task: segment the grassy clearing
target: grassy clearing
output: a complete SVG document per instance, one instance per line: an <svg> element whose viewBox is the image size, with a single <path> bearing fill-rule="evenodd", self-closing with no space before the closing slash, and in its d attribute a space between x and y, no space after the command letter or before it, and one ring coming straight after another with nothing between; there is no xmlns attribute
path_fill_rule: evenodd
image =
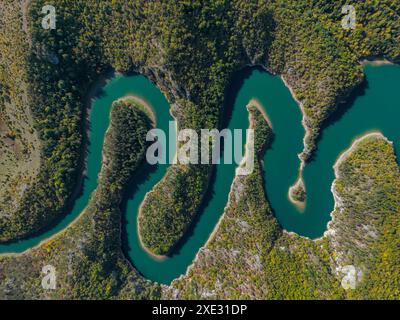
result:
<svg viewBox="0 0 400 320"><path fill-rule="evenodd" d="M28 100L26 80L26 66L27 36L18 25L22 14L16 10L12 2L0 3L1 14L0 19L0 48L1 52L0 59L0 186L0 219L12 216L24 192L34 181L38 173L40 165L40 143L33 125L33 121Z"/></svg>

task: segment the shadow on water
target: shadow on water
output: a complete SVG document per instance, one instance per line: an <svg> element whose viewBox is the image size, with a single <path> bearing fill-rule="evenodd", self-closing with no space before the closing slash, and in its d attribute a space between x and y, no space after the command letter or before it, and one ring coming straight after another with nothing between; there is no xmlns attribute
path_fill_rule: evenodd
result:
<svg viewBox="0 0 400 320"><path fill-rule="evenodd" d="M82 110L82 120L81 125L82 143L80 148L78 164L74 173L70 181L77 181L65 205L51 222L38 230L29 234L28 236L8 241L1 242L1 245L10 245L38 237L50 231L56 227L66 218L71 215L77 201L84 194L85 184L88 179L86 174L87 166L87 160L89 155L90 139L89 135L91 131L90 115L90 111L93 106L93 102L98 99L104 98L106 95L104 88L108 80L112 79L115 75L114 71L110 69L103 75L89 85L87 90L84 90L82 94L82 101L85 101Z"/></svg>
<svg viewBox="0 0 400 320"><path fill-rule="evenodd" d="M157 169L158 165L150 165L144 158L141 164L139 165L125 190L121 203L120 207L121 213L121 234L122 248L124 253L128 253L131 249L129 245L128 236L127 225L128 227L127 215L134 213L128 211L128 202L133 199L140 186L147 181L148 181L152 173L154 173ZM124 255L129 259L129 253ZM134 264L134 261L129 261L133 264ZM143 201L143 199L140 200Z"/></svg>
<svg viewBox="0 0 400 320"><path fill-rule="evenodd" d="M360 97L365 96L366 91L369 87L367 78L365 76L364 79L360 84L360 85L355 88L345 100L345 101L339 104L336 109L321 125L320 132L317 137L315 142L316 148L312 153L310 157L307 162L312 162L316 160L316 156L318 149L318 143L322 140L325 133L325 129L333 125L341 120L346 114L354 104L356 100Z"/></svg>
<svg viewBox="0 0 400 320"><path fill-rule="evenodd" d="M122 199L119 207L121 211L121 234L122 248L124 252L128 252L130 248L128 244L128 235L126 226L128 225L127 219L128 211L128 202L133 199L140 186L149 180L150 176L158 170L158 165L153 165L149 164L146 160L146 156L145 155L141 162L134 171L127 184L122 195ZM153 128L153 125L147 115L147 114L142 111L139 111L142 115L146 122L147 129ZM146 148L150 145L147 143ZM129 257L128 253L125 257Z"/></svg>
<svg viewBox="0 0 400 320"><path fill-rule="evenodd" d="M231 120L235 103L238 95L244 83L251 75L254 70L258 70L262 72L266 72L265 69L260 66L248 66L236 72L232 75L230 83L225 92L225 101L221 113L222 113L221 120L219 125L221 130L227 128ZM206 191L203 197L199 208L188 228L182 237L171 249L166 255L171 258L180 253L183 246L194 234L194 230L202 215L211 201L212 201L216 194L215 185L218 167L214 165ZM221 145L221 154L224 149L223 142ZM226 198L226 203L229 201ZM218 213L222 215L222 212ZM271 141L269 145L273 142ZM233 183L232 179L231 183Z"/></svg>
<svg viewBox="0 0 400 320"><path fill-rule="evenodd" d="M261 70L261 68L256 67L252 67L248 66L234 73L231 78L230 83L225 92L225 99L223 107L221 111L222 115L220 118L221 119L220 124L220 128L227 128L231 119L234 107L234 105L240 90L245 82L251 75L254 70L257 69Z"/></svg>
<svg viewBox="0 0 400 320"><path fill-rule="evenodd" d="M215 192L215 188L216 172L215 167L212 171L209 183L206 191L203 197L199 208L188 228L184 233L182 237L171 249L166 255L170 258L180 254L182 248L189 238L193 236L195 228L201 216L207 207L214 197L216 193Z"/></svg>

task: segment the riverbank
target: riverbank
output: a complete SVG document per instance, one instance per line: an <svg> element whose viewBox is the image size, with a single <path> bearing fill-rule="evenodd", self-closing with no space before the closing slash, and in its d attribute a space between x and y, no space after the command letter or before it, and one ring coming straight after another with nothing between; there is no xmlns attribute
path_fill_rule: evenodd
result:
<svg viewBox="0 0 400 320"><path fill-rule="evenodd" d="M334 235L335 231L332 227L332 223L335 217L335 212L338 211L340 212L343 206L343 202L336 190L335 185L336 181L340 178L340 167L342 163L346 161L351 154L356 151L360 143L369 138L374 137L384 139L391 143L381 132L377 131L372 131L354 139L350 147L342 152L338 157L333 167L335 178L331 186L331 191L333 195L334 201L334 207L330 214L331 219L327 224L326 230L321 238L315 239L317 240Z"/></svg>
<svg viewBox="0 0 400 320"><path fill-rule="evenodd" d="M72 213L69 211L74 205L83 187L85 178L87 177L87 158L89 142L91 138L90 119L93 103L98 95L100 90L106 85L113 73L109 72L100 76L87 87L87 94L85 95L84 102L83 118L82 127L83 137L81 149L81 154L77 170L79 171L77 179L78 180L76 185L67 201L64 212L60 216L59 221L54 224L62 224L64 220L69 218ZM41 240L35 245L25 250L18 252L1 253L0 256L19 256L29 254L49 242L54 240L65 233L67 229L74 226L86 212L86 207L64 227L59 231ZM22 239L21 241L27 241L35 236Z"/></svg>
<svg viewBox="0 0 400 320"><path fill-rule="evenodd" d="M340 176L339 168L340 166L350 155L352 153L356 150L359 144L364 140L368 138L375 137L384 139L388 141L387 139L381 132L377 131L371 131L359 137L355 138L350 147L342 153L340 154L335 163L333 167L335 175L335 179L339 178Z"/></svg>
<svg viewBox="0 0 400 320"><path fill-rule="evenodd" d="M302 152L298 156L300 160L299 174L299 178L301 176L300 174L302 171L305 165L305 155L310 151L306 151L312 149L312 145L311 147L307 142L308 138L311 136L311 132L310 128L306 125L306 120L307 118L304 105L296 96L296 95L293 89L288 83L285 79L283 75L279 76L286 87L289 91L293 99L297 104L299 107L301 111L303 116L302 119L302 127L304 128L305 134L303 138L303 142L304 148Z"/></svg>
<svg viewBox="0 0 400 320"><path fill-rule="evenodd" d="M154 128L157 126L157 120L155 112L151 105L146 101L138 96L132 95L128 95L118 99L117 102L131 103L142 110L150 119ZM152 258L157 261L163 261L167 259L167 256L163 255L159 255L155 254L147 248L144 244L141 234L140 225L139 221L142 215L142 209L145 202L147 198L153 191L149 191L145 196L139 207L138 211L137 222L137 229L138 239L142 249Z"/></svg>
<svg viewBox="0 0 400 320"><path fill-rule="evenodd" d="M144 198L139 207L137 217L137 234L139 243L142 249L153 259L157 261L165 261L168 257L165 255L158 255L154 253L146 247L144 243L142 238L140 224L139 222L142 217L142 212L143 206L148 196L153 192L155 192L152 190L146 194ZM154 186L153 190L156 187Z"/></svg>
<svg viewBox="0 0 400 320"><path fill-rule="evenodd" d="M142 210L145 203L148 198L154 191L157 185L162 182L165 177L165 175L161 180L156 183L153 187L144 197L138 209L137 217L136 221L137 227L137 234L139 243L142 249L153 259L160 262L165 260L169 257L166 255L159 255L154 253L149 249L146 246L143 241L142 234L139 221L142 217ZM154 128L157 124L156 115L154 109L144 100L136 96L129 95L129 96L121 98L122 100L127 99L133 99L133 103L142 103L146 109L145 113L149 116L153 123ZM177 124L177 120L170 109L170 114L173 119ZM173 163L177 163L177 152L175 152ZM175 141L177 147L178 145L178 136L176 133L176 137Z"/></svg>
<svg viewBox="0 0 400 320"><path fill-rule="evenodd" d="M220 230L221 224L226 218L227 213L240 199L243 195L242 185L246 183L245 179L249 177L249 175L239 175L238 170L239 166L235 169L235 174L228 194L227 201L221 215L218 220L213 229L209 235L206 241L202 246L197 252L194 258L187 268L186 271L177 278L173 280L170 286L164 286L164 290L173 287L174 283L178 283L184 279L189 275L191 270L195 268L197 263L201 260L201 256L202 250L206 250L214 240ZM251 112L250 111L251 107L255 108L261 113L265 120L271 128L272 123L265 110L261 103L257 99L253 98L249 102L246 106L248 113L249 129L255 129L255 122ZM247 152L246 153L242 160L241 165L246 162L247 156ZM246 144L247 145L249 137L247 135ZM256 156L255 161L260 161ZM245 145L245 150L247 151L247 148ZM261 166L261 162L259 165Z"/></svg>
<svg viewBox="0 0 400 320"><path fill-rule="evenodd" d="M306 190L304 182L302 177L300 176L294 185L289 188L288 193L288 198L290 202L298 208L300 212L303 212L305 210L306 204L306 200L302 201L298 200L293 197L293 193L294 194L296 189L302 188L303 189L305 194L306 194Z"/></svg>
<svg viewBox="0 0 400 320"><path fill-rule="evenodd" d="M127 95L116 100L116 102L120 102L131 103L133 104L143 111L150 119L154 128L157 124L157 119L156 114L152 106L146 101L142 98L139 97L135 95Z"/></svg>
<svg viewBox="0 0 400 320"><path fill-rule="evenodd" d="M205 223L208 227L201 229L202 235L201 241L195 242L192 247L183 247L186 251L181 250L177 255L170 257L162 265L154 261L148 255L139 245L136 234L128 241L133 241L130 245L128 254L133 265L146 277L160 283L169 283L170 279L174 279L184 272L183 264L185 268L191 263L196 253L194 251L200 247L210 239L214 238L213 228L218 221L219 215L216 215L216 212L223 212L224 205L226 204L226 195L231 192L231 185L226 182L233 180L230 178L228 179L220 179L215 183L221 183L221 186L225 185L227 190L224 194L223 201L216 206L209 210L213 215L216 221L209 219ZM109 113L109 109L112 101L116 101L119 97L123 97L130 94L132 86L131 78L123 87L123 82L119 79L115 79L115 85L110 85L110 89L118 91L112 94L105 89L102 98L106 100L101 104L95 102L93 109L94 114L91 116L92 120L92 138L103 135L102 133L108 122L101 122L101 119L106 119ZM287 201L286 196L290 183L294 182L298 167L298 160L293 151L292 153L293 157L292 165L293 171L288 182L279 193L279 199L285 198L285 203L290 205L283 209L279 209L279 203L274 201L274 197L268 198L278 214L282 212L289 216L288 221L290 222L299 217L291 214L297 213L294 207ZM353 128L358 124L357 119L361 119L358 113L349 124L349 126L352 130L351 136L344 137L340 143L338 143L338 135L331 133L330 136L334 136L329 145L336 148L334 155L338 155L342 151L349 147L349 142L354 137L361 132L364 132L371 128L377 127L379 128L383 127L378 125L374 126L362 127ZM272 169L274 171L269 171L266 175L270 181L275 179L275 182L265 190L279 190L280 177L284 174L289 166L282 164L282 159L287 158L286 154L279 150L273 148L268 152L275 152L276 156L277 166ZM295 137L297 142L296 146L297 154L302 147L301 142L302 135L304 133L301 126L299 126L301 119L301 115L296 108L296 104L292 103L291 108L292 112L296 112L299 116L295 119L298 129L295 136L293 133L294 126L291 121L287 126L288 130L282 130L282 132L288 132L287 139L282 139L283 145L287 144L289 140ZM325 212L327 216L332 209L334 203L326 200L332 200L332 193L329 192L329 187L332 182L333 174L332 168L335 158L324 159L329 162L327 166L329 168L320 172L327 172L329 171L332 177L327 182L327 186L324 190L328 191L328 195L326 198L316 197L309 197L323 203L329 203L329 207L316 210L317 214L321 214L321 212ZM242 110L247 110L243 108L254 95L254 89L252 86L248 86L249 90L247 94L235 105ZM237 124L245 126L244 120L246 122L246 128L248 128L248 124L246 120L248 116L247 112L239 112L233 119L236 127ZM275 104L276 110L280 110L280 116L284 124L288 118L287 109L281 108L282 104L278 100ZM104 141L93 139L90 147L96 146L96 148L91 150L90 154L98 154L100 149L100 144L102 145ZM161 104L156 101L151 100L152 96L150 91L149 95L145 95L145 97L149 96L149 101L151 101L152 105L157 107L157 112L168 109L160 106ZM255 77L254 83L258 85L260 92L265 92L265 86L270 85L270 81L260 86L260 78ZM236 196L240 194L241 188L240 190L241 185L239 183L238 188L232 195L232 201L228 203L230 205L235 203ZM310 218L317 219L317 215L311 216L304 216L305 225L308 227L314 220L307 219ZM133 220L137 218L136 214L141 202L133 202L135 205L135 209L127 212L134 212L135 214ZM260 101L265 105L269 107L269 101L271 101L259 94L257 97L261 96L263 98ZM88 180L94 182L97 169L93 171ZM136 233L136 226L131 222L129 232ZM139 197L138 200L142 200L145 196L145 192L138 194L136 191L136 196ZM375 110L372 106L371 113L372 120L375 120L376 116ZM288 230L296 230L295 228L287 227L286 226L287 221L281 225ZM143 88L139 86L135 86L139 95L141 94ZM92 164L100 163L97 158L93 158ZM324 224L324 229L318 236L326 230L327 218ZM288 97L290 93L283 87L281 88L287 92ZM313 175L320 178L320 173L318 173ZM308 237L311 239L317 238L312 235ZM308 191L312 193L312 187L311 185ZM280 122L275 123L277 129ZM365 108L359 108L364 113ZM305 170L303 175L307 175L307 170ZM262 119L261 115L258 115L258 119ZM281 172L275 168L283 169ZM319 158L320 162L325 158ZM151 188L155 185L151 182ZM164 278L164 272L168 273ZM271 111L270 116L275 114ZM275 110L272 108L268 108L268 110ZM390 119L394 119L394 117L390 117L387 121ZM281 82L276 79L276 83ZM396 124L394 124L394 129L396 129ZM77 217L74 212L73 217ZM150 187L144 190L150 190ZM338 132L342 133L343 129ZM134 251L134 255L130 253ZM273 107L274 106L273 102L271 102ZM328 137L325 134L325 139ZM377 81L381 79L378 77ZM375 70L376 68L370 68ZM260 107L260 103L257 105ZM191 237L188 241L191 241ZM278 210L275 209L277 206ZM301 235L302 231L299 232Z"/></svg>
<svg viewBox="0 0 400 320"><path fill-rule="evenodd" d="M273 125L267 113L266 108L264 108L262 104L255 98L252 98L246 106L246 108L249 112L252 106L256 108L263 116L269 127L273 130ZM254 125L253 116L252 118L249 114L249 127L250 129L254 129Z"/></svg>
<svg viewBox="0 0 400 320"><path fill-rule="evenodd" d="M394 63L388 60L384 59L379 59L373 60L375 59L368 60L370 59L366 59L362 61L361 60L361 65L365 66L368 65L378 66L387 65L393 65Z"/></svg>
<svg viewBox="0 0 400 320"><path fill-rule="evenodd" d="M292 87L288 84L283 75L280 76L280 77L284 84L291 94L292 97L295 101L299 107L303 115L302 120L302 127L304 128L305 134L303 138L303 144L304 148L302 153L298 154L300 162L299 168L298 177L295 184L291 186L288 190L288 199L299 211L304 212L306 205L306 201L302 202L297 200L293 198L292 194L295 189L298 188L301 182L306 193L306 188L302 176L304 168L306 164L305 155L309 152L306 150L310 150L313 148L307 142L308 138L311 136L311 132L310 128L306 125L306 121L307 115L306 117L305 109L303 104L296 96Z"/></svg>

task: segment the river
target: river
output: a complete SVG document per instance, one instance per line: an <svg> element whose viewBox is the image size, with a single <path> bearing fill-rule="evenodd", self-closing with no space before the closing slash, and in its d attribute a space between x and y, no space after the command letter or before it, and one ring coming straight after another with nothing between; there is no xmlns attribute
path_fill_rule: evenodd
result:
<svg viewBox="0 0 400 320"><path fill-rule="evenodd" d="M330 190L334 176L333 165L340 154L349 147L355 138L372 130L380 131L393 142L396 150L400 148L400 127L397 122L400 118L400 66L396 65L372 66L367 64L365 71L367 80L365 86L357 91L352 102L345 106L330 122L323 132L318 142L318 149L313 158L304 168L303 175L307 191L307 205L302 213L288 199L288 189L297 180L299 164L298 154L303 150L304 129L301 124L302 115L299 107L280 78L258 69L247 69L241 72L234 78L227 99L226 118L230 129L248 129L248 112L245 107L251 99L255 98L261 103L272 123L275 138L271 147L265 154L263 161L265 188L268 199L279 222L284 229L312 238L321 237L325 230L334 206L333 196ZM123 207L125 212L123 224L124 252L138 271L151 280L167 284L184 273L193 260L200 247L206 242L221 216L226 205L231 184L226 181L233 181L236 165L221 164L217 166L205 205L182 243L172 255L161 261L153 258L141 247L137 232L137 218L138 208L146 195L165 174L169 165L160 165L149 168L138 177L128 189L126 199ZM101 168L102 150L105 133L109 124L109 115L112 102L127 95L135 95L147 101L153 108L156 114L158 128L168 132L169 122L173 120L169 112L169 104L158 88L146 78L140 75L128 76L119 75L108 81L93 101L90 116L90 128L87 165L87 174L82 191L75 201L72 210L53 226L37 236L15 242L0 245L0 253L19 253L31 248L65 228L78 217L88 203L91 195L97 185L97 178Z"/></svg>

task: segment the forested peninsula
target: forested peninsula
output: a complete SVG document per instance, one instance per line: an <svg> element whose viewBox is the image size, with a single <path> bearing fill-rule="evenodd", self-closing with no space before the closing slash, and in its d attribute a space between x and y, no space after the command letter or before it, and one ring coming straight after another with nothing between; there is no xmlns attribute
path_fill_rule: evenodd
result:
<svg viewBox="0 0 400 320"><path fill-rule="evenodd" d="M84 172L89 91L94 82L112 70L125 74L136 72L145 75L161 89L171 105L171 111L181 128L221 128L225 113L226 93L234 74L246 66L259 66L283 78L302 108L306 132L301 160L308 161L312 156L321 131L331 115L338 111L364 80L362 60L378 58L398 63L400 55L399 3L389 0L357 2L357 28L346 30L341 27L341 8L347 1L315 1L275 0L227 1L60 0L52 1L57 10L57 29L45 30L41 25L44 0L21 1L3 0L0 5L0 241L7 242L25 238L42 231L57 221L73 199ZM334 186L341 205L335 209L327 235L315 241L284 232L271 211L262 186L261 165L249 176L235 179L227 208L208 243L201 250L187 273L167 287L148 281L126 259L121 248L121 203L124 190L140 166L144 154L146 132L153 123L137 102L124 100L114 102L110 126L103 149L104 158L97 188L85 210L71 226L38 246L19 255L0 255L0 299L33 298L119 299L198 298L339 299L352 298L399 299L398 240L399 227L399 172L392 145L382 137L366 137L340 165ZM142 236L150 251L156 254L167 254L185 234L199 211L213 171L213 166L179 165L171 167L156 188L166 190L175 197L166 199L165 192L153 192L143 205L143 214L153 223L143 225ZM258 154L267 153L271 131L263 116L255 110L251 112L256 130ZM355 290L346 291L341 285L342 266L352 263L358 266L363 274ZM42 265L53 264L60 272L56 290L46 291L40 286ZM376 233L375 239L365 238L360 230L350 236L346 226L358 226L360 221L370 224ZM365 241L368 253L351 251L351 241ZM363 179L370 182L368 193L364 191ZM160 229L168 220L170 228ZM370 213L371 206L380 210Z"/></svg>

